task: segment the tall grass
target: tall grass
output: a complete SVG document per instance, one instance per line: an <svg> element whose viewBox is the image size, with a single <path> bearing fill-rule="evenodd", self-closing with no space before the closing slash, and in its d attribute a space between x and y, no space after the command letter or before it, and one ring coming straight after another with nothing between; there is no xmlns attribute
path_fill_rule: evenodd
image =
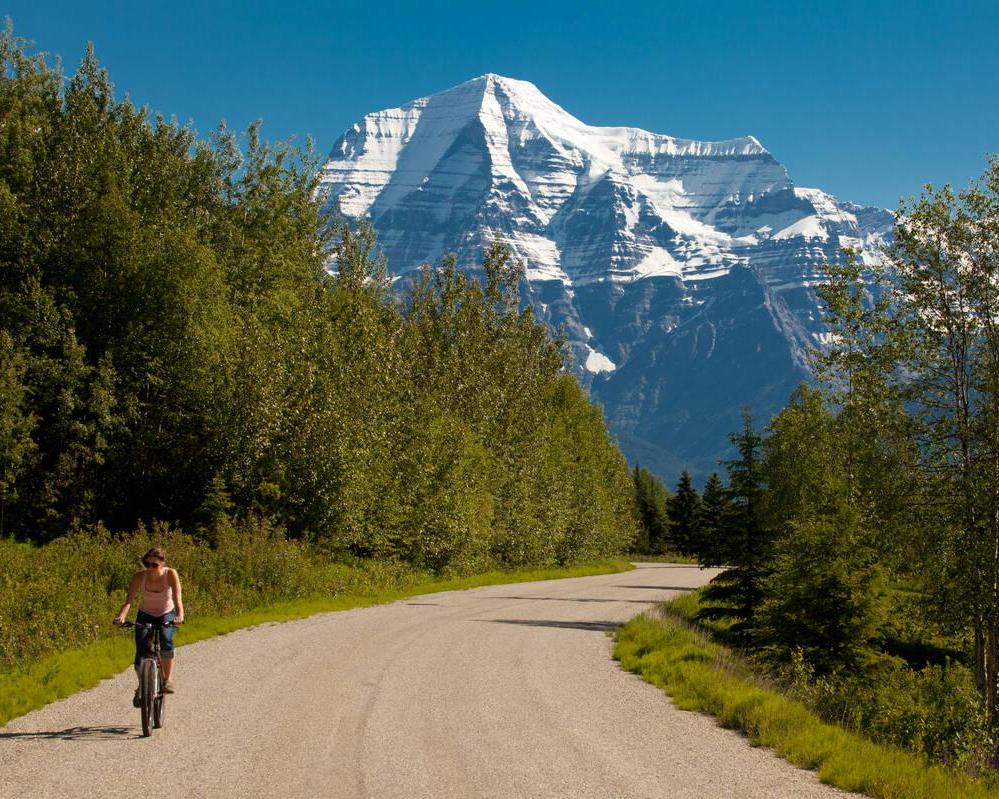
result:
<svg viewBox="0 0 999 799"><path fill-rule="evenodd" d="M999 797L999 792L961 772L927 762L926 758L889 746L873 743L859 735L821 720L802 703L781 694L775 687L756 677L752 669L729 649L711 640L705 633L687 624L678 614L662 613L638 616L618 631L614 652L621 665L669 693L676 707L713 714L724 726L745 732L754 743L771 748L781 757L800 767L817 770L819 778L829 785L883 799L942 799ZM697 602L696 596L680 599L685 607Z"/></svg>
<svg viewBox="0 0 999 799"><path fill-rule="evenodd" d="M403 563L363 561L344 563L307 544L287 539L282 530L264 521L252 520L235 525L224 521L213 530L213 545L162 524L117 537L100 528L73 533L42 547L0 539L0 670L9 669L29 659L36 659L54 651L79 647L113 635L109 623L123 603L130 578L141 567L139 558L151 545L158 544L166 547L169 564L178 569L182 579L185 609L191 617L236 615L264 605L310 598L376 593L390 589L403 589L429 578Z"/></svg>
<svg viewBox="0 0 999 799"><path fill-rule="evenodd" d="M486 585L610 573L631 568L627 561L615 560L556 568L509 572L497 571L450 578L434 576L397 563L366 561L344 563L298 542L287 541L279 531L259 522L242 528L222 527L214 548L168 528L142 530L131 536L114 537L102 530L95 535L75 534L40 548L0 539L0 723L86 688L127 668L135 651L131 638L109 624L123 601L128 581L137 568L137 558L154 542L165 543L170 564L178 568L183 580L187 623L176 635L180 645L262 623L286 621L318 613L367 606L430 592L459 590Z"/></svg>

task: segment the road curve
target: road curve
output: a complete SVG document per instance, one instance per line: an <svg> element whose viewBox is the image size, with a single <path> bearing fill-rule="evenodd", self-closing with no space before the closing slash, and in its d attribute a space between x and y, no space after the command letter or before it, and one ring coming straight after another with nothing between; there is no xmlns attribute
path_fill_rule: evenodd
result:
<svg viewBox="0 0 999 799"><path fill-rule="evenodd" d="M623 574L499 586L423 596L382 606L320 615L304 620L249 629L182 648L178 653L177 692L169 701L166 727L143 740L130 699L135 680L132 671L0 727L0 797L132 797L150 794L185 797L459 797L595 797L827 797L843 795L702 715L676 710L661 691L622 671L611 658L607 631L658 601L706 581L708 574L694 567L649 564Z"/></svg>

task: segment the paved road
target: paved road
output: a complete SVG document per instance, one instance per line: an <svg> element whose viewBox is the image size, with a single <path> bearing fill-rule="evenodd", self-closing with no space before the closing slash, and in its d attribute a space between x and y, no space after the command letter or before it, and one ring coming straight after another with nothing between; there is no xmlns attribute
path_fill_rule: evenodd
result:
<svg viewBox="0 0 999 799"><path fill-rule="evenodd" d="M306 620L245 630L183 648L178 653L177 692L168 704L167 726L148 739L139 737L138 714L129 704L135 679L130 671L0 728L0 797L373 797L494 797L505 799L521 797L829 797L842 795L701 715L676 710L662 692L616 666L607 631L656 602L707 580L708 574L693 567L650 564L624 574L500 586L424 596L383 606L321 615Z"/></svg>

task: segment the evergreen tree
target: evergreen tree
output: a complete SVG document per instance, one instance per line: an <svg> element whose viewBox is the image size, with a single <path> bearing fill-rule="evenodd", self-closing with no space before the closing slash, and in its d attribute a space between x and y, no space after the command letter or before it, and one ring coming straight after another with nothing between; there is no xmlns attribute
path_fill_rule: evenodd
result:
<svg viewBox="0 0 999 799"><path fill-rule="evenodd" d="M702 564L717 562L716 550L722 524L729 506L728 493L718 473L713 471L706 484L701 499L698 527L699 534L696 541L696 553Z"/></svg>
<svg viewBox="0 0 999 799"><path fill-rule="evenodd" d="M670 542L669 511L671 498L668 491L662 481L652 473L636 464L633 474L637 517L639 521L639 535L633 550L640 554L661 554L667 551Z"/></svg>
<svg viewBox="0 0 999 799"><path fill-rule="evenodd" d="M701 535L700 523L701 511L701 498L693 484L689 471L684 469L679 479L675 493L668 505L670 542L675 551L687 555L698 551Z"/></svg>
<svg viewBox="0 0 999 799"><path fill-rule="evenodd" d="M764 595L764 582L771 573L773 532L769 529L764 513L764 497L765 487L762 459L762 436L754 429L752 417L747 409L743 417L743 430L730 436L739 456L725 463L728 472L729 486L728 492L729 506L721 521L712 564L726 566L725 571L712 580L703 595L708 603L702 611L705 617L726 617L733 619L732 632L746 642L756 630L758 609Z"/></svg>
<svg viewBox="0 0 999 799"><path fill-rule="evenodd" d="M772 571L763 583L764 594L758 613L758 641L776 661L790 662L797 652L817 675L861 668L872 656L871 642L880 624L881 585L878 553L874 545L876 535L854 489L858 476L852 469L856 455L850 447L851 432L845 410L834 416L819 391L804 385L796 391L787 407L774 419L764 445L765 503L768 522L774 530Z"/></svg>

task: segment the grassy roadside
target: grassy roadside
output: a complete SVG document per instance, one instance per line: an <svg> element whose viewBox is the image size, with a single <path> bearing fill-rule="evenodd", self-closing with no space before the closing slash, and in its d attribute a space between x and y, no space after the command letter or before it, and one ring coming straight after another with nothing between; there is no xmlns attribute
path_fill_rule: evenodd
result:
<svg viewBox="0 0 999 799"><path fill-rule="evenodd" d="M195 617L178 632L178 644L183 645L255 625L300 619L319 613L371 606L429 593L462 590L491 585L608 574L626 571L633 568L626 560L608 560L564 568L511 571L494 571L446 580L429 580L397 590L383 590L375 593L305 599L274 604L230 616ZM51 702L96 685L99 681L113 676L126 668L132 659L134 648L130 636L123 634L34 660L0 674L0 725Z"/></svg>
<svg viewBox="0 0 999 799"><path fill-rule="evenodd" d="M666 691L678 708L713 714L724 727L744 731L753 743L773 749L778 755L799 767L816 770L824 783L881 799L938 799L999 797L999 793L966 775L928 762L922 758L889 746L878 745L844 729L821 721L802 704L787 698L756 677L734 653L684 621L679 615L666 610L636 617L617 632L614 654L623 667Z"/></svg>

